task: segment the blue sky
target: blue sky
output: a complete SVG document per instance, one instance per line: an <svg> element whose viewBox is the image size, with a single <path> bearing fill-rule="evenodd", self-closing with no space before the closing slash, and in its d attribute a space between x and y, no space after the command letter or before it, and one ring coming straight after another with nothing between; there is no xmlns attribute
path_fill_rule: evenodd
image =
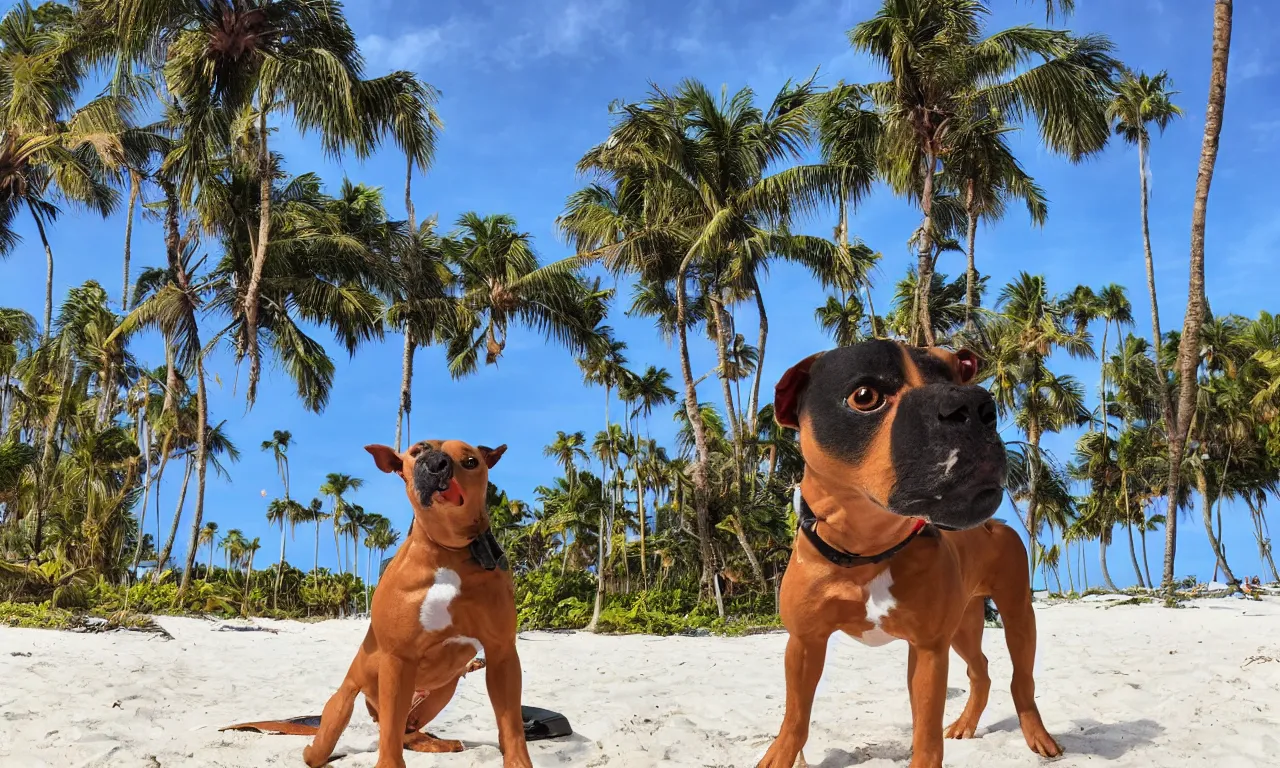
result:
<svg viewBox="0 0 1280 768"><path fill-rule="evenodd" d="M789 5L752 1L525 0L521 2L356 0L346 8L373 75L410 68L443 91L439 109L446 125L432 171L414 181L418 217L437 213L446 232L464 211L513 214L545 261L569 255L553 226L567 196L581 185L573 165L585 150L608 135L610 101L643 99L651 82L670 88L688 76L732 91L749 85L766 104L788 78L863 81L880 77L870 63L849 49L844 32L877 9L875 0L805 0ZM303 412L282 372L267 370L257 406L246 414L235 370L225 353L212 364L211 409L244 454L229 480L210 478L205 519L263 537L264 556L274 557L279 536L266 528L264 498L282 493L273 461L257 447L275 429L291 429L297 445L291 452L293 496L309 500L328 472L349 472L367 481L353 499L406 529L410 515L400 485L377 471L362 445L392 441L400 373L400 339L362 348L353 364L332 344L339 367L330 407L320 416ZM978 264L995 289L1023 270L1044 274L1054 292L1115 282L1128 286L1141 336L1150 335L1139 226L1137 152L1118 143L1080 166L1049 156L1031 134L1014 136L1015 151L1049 195L1049 220L1037 230L1015 209L1001 224L979 229ZM419 351L412 435L510 446L492 479L514 496L533 502L533 489L558 472L541 451L557 430L594 432L603 426L603 391L585 387L570 355L516 330L499 365L461 382L450 381L438 350ZM1225 122L1208 218L1207 281L1214 313L1277 311L1273 252L1280 241L1280 223L1263 196L1250 193L1280 134L1280 109L1269 96L1280 83L1280 62L1267 53L1280 41L1280 30L1259 5L1237 7ZM1078 0L1070 29L1110 35L1121 59L1138 70L1168 69L1187 115L1153 143L1151 222L1163 326L1178 329L1185 304L1190 217L1208 82L1212 7L1197 0ZM767 391L789 364L830 344L812 318L824 294L801 270L775 265L764 287L772 328L765 373ZM50 234L56 260L55 299L87 279L97 279L118 299L124 212L106 221L70 211ZM314 137L300 137L285 125L274 141L292 172L319 171L333 192L344 178L385 187L391 214L403 216L403 161L392 148L365 162L325 159ZM850 229L884 257L874 296L881 312L910 260L906 242L920 216L881 188L854 213ZM42 314L44 261L33 225L19 221L23 242L0 268L0 304ZM678 379L678 359L645 322L624 317L625 299L609 320L627 344L632 366L663 365ZM1181 525L1177 571L1208 577L1214 564L1198 516ZM1227 548L1240 573L1261 573L1244 509L1227 506ZM991 29L1044 21L1040 1L994 0ZM135 269L163 262L160 227L148 220L134 227ZM1120 537L1108 558L1117 583L1134 581ZM1097 365L1064 359L1054 365L1096 388ZM299 565L311 564L312 532L307 528L290 545ZM176 502L178 469L161 493L165 533ZM670 446L674 429L669 411L653 416L653 434ZM805 223L810 233L830 235L834 212ZM1074 435L1046 441L1060 459L1068 460ZM695 369L710 370L713 355L705 343L695 350ZM163 362L161 348L153 339L140 353L152 365ZM1153 571L1159 569L1162 536L1148 540ZM939 270L958 275L963 256L945 256ZM332 566L332 541L321 545L321 564ZM1089 548L1089 575L1097 580L1097 547ZM738 322L754 328L754 313L743 307ZM704 384L700 399L717 399ZM185 521L177 545L186 547Z"/></svg>

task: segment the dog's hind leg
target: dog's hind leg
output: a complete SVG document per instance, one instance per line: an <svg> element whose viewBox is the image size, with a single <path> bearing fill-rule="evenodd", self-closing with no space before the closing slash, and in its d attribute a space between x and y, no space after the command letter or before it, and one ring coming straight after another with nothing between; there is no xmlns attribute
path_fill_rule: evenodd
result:
<svg viewBox="0 0 1280 768"><path fill-rule="evenodd" d="M429 693L415 704L410 711L406 726L405 747L411 751L431 753L461 752L464 748L461 741L440 739L429 733L418 732L433 721L453 697L460 677L446 685Z"/></svg>
<svg viewBox="0 0 1280 768"><path fill-rule="evenodd" d="M1037 639L1036 622L1032 602L1030 578L1026 567L1027 557L1026 549L1018 535L1011 528L1000 528L995 532L1001 534L998 541L1001 551L999 562L1007 564L992 582L992 598L1000 615L1013 668L1011 691L1023 735L1029 747L1042 757L1055 757L1062 754L1062 748L1046 730L1035 702L1034 668Z"/></svg>
<svg viewBox="0 0 1280 768"><path fill-rule="evenodd" d="M304 749L303 756L305 763L312 768L319 768L327 763L339 738L349 723L356 695L361 691L349 673L336 693L330 697L323 710L320 726L312 743Z"/></svg>
<svg viewBox="0 0 1280 768"><path fill-rule="evenodd" d="M966 664L970 685L970 694L963 713L945 732L946 739L966 739L973 738L988 700L991 682L988 672L988 662L981 648L984 625L984 597L972 597L965 609L960 624L952 638L951 646Z"/></svg>

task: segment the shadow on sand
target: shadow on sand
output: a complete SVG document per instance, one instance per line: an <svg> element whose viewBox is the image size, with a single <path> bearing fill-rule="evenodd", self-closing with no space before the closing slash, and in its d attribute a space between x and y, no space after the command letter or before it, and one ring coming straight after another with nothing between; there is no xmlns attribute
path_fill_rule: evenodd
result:
<svg viewBox="0 0 1280 768"><path fill-rule="evenodd" d="M1118 759L1134 749L1151 745L1165 730L1160 724L1148 719L1127 722L1103 723L1092 720L1076 720L1069 732L1054 734L1066 753L1090 755L1109 760ZM815 768L847 768L876 760L886 760L905 763L911 759L911 749L909 739L901 742L876 742L847 751L839 749L828 750L823 759ZM980 730L977 738L989 733L1020 731L1017 718L1007 718Z"/></svg>

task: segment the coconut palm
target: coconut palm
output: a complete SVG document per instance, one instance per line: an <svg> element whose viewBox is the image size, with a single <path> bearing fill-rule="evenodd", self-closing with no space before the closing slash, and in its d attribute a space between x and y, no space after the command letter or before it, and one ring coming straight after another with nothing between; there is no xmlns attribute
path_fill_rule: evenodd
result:
<svg viewBox="0 0 1280 768"><path fill-rule="evenodd" d="M450 321L448 350L449 368L455 379L476 372L483 347L485 365L496 365L505 348L508 331L513 324L525 325L575 353L586 353L597 341L594 322L587 307L587 288L577 274L581 262L576 256L542 266L533 251L529 234L517 231L514 218L501 214L482 216L471 211L458 218L458 227L447 242L446 255L457 270L459 291L456 317Z"/></svg>
<svg viewBox="0 0 1280 768"><path fill-rule="evenodd" d="M455 278L445 258L445 243L435 232L436 221L432 217L416 228L410 227L408 245L396 263L397 269L396 290L389 299L387 313L388 322L402 329L405 339L395 445L398 451L402 446L402 433L407 431L412 402L412 386L415 350L420 346L440 340L445 320L454 316L455 302L450 292Z"/></svg>
<svg viewBox="0 0 1280 768"><path fill-rule="evenodd" d="M226 570L230 573L233 560L238 563L243 555L243 549L246 542L243 532L239 529L231 529L226 533L218 547L223 549L226 556Z"/></svg>
<svg viewBox="0 0 1280 768"><path fill-rule="evenodd" d="M978 303L978 273L976 268L975 249L977 225L980 220L992 223L1003 218L1007 198L1023 200L1033 224L1042 226L1047 216L1047 202L1043 191L1025 171L1008 146L1005 135L1016 129L989 113L964 120L946 139L947 148L944 163L943 184L955 190L962 202L967 222L967 258L965 304L966 310L965 325L971 329L973 311Z"/></svg>
<svg viewBox="0 0 1280 768"><path fill-rule="evenodd" d="M274 597L274 604L278 609L278 599L286 551L284 527L286 520L291 519L289 484L288 451L292 443L292 434L287 430L274 430L271 439L262 442L260 448L264 451L271 451L284 486L284 499L274 500L268 510L268 522L279 525L281 533L280 555Z"/></svg>
<svg viewBox="0 0 1280 768"><path fill-rule="evenodd" d="M935 343L924 290L932 284L934 225L932 215L938 162L947 165L953 128L963 135L964 121L971 115L992 115L1015 126L1026 116L1033 117L1045 146L1075 162L1103 148L1109 135L1105 100L1116 63L1109 55L1111 43L1099 34L1076 38L1066 32L1023 26L981 37L986 5L970 0L886 0L877 15L848 32L851 45L889 71L889 80L864 86L881 117L883 170L896 191L920 202L923 220L918 241L919 296L913 340Z"/></svg>
<svg viewBox="0 0 1280 768"><path fill-rule="evenodd" d="M585 437L582 431L567 433L563 431L557 431L555 440L544 448L543 455L554 459L562 469L571 487L577 472L577 462L590 460L585 448Z"/></svg>
<svg viewBox="0 0 1280 768"><path fill-rule="evenodd" d="M245 542L242 549L242 557L245 568L245 599L247 604L250 595L254 560L257 552L261 547L260 539L256 537L251 540Z"/></svg>
<svg viewBox="0 0 1280 768"><path fill-rule="evenodd" d="M199 544L209 544L209 552L208 571L207 578L211 579L214 567L213 560L213 554L219 528L218 523L212 521L208 521L203 525L200 535Z"/></svg>
<svg viewBox="0 0 1280 768"><path fill-rule="evenodd" d="M342 533L342 526L347 522L345 518L349 505L345 496L363 487L363 480L343 473L328 473L325 483L321 485L319 492L330 497L332 501L332 511L329 516L333 519L335 547L338 569L343 570L343 562L341 541Z"/></svg>
<svg viewBox="0 0 1280 768"><path fill-rule="evenodd" d="M1023 273L1002 289L996 305L1002 314L989 323L985 331L988 347L983 355L987 363L983 372L1002 415L1011 416L1027 436L1028 499L1026 524L1034 552L1039 529L1043 522L1039 514L1044 459L1040 447L1042 435L1089 422L1089 414L1085 407L1082 387L1073 377L1054 373L1047 368L1047 360L1057 348L1079 359L1093 356L1087 332L1067 327L1068 309L1061 300L1049 297L1043 278Z"/></svg>
<svg viewBox="0 0 1280 768"><path fill-rule="evenodd" d="M1180 476L1187 439L1194 417L1199 357L1199 335L1207 314L1207 299L1205 291L1204 244L1208 197L1216 161L1226 99L1227 69L1231 39L1233 5L1231 0L1215 0L1211 75L1203 141L1192 214L1190 273L1187 304L1177 360L1178 397L1170 415L1168 480L1166 492L1167 504L1175 509L1181 486ZM1173 584L1176 549L1176 514L1169 514L1166 526L1166 542L1163 575L1163 583L1168 586Z"/></svg>
<svg viewBox="0 0 1280 768"><path fill-rule="evenodd" d="M850 294L843 303L835 296L828 296L826 303L815 310L815 318L822 329L830 335L837 346L848 346L863 340L861 325L865 317L863 305L856 296Z"/></svg>
<svg viewBox="0 0 1280 768"><path fill-rule="evenodd" d="M323 502L317 498L313 498L305 508L300 505L295 511L295 518L297 523L313 523L315 527L315 545L313 567L312 572L315 573L319 571L318 561L320 542L320 523L329 519L330 515L323 510Z"/></svg>
<svg viewBox="0 0 1280 768"><path fill-rule="evenodd" d="M273 115L286 116L304 132L316 131L326 151L335 155L348 148L366 157L393 124L407 115L397 108L397 99L407 92L390 79L362 81L363 63L339 0L180 0L168 3L113 3L106 0L87 0L83 4L88 18L113 31L120 61L162 66L167 89L189 109L193 120L209 138L207 145L193 147L192 163L211 167L217 163L207 147L229 146L235 139L250 135L254 170L259 192L252 252L246 268L242 299L244 329L242 353L250 360L246 396L251 405L255 400L261 366L258 329L269 246L273 243L272 191L279 163L267 144Z"/></svg>

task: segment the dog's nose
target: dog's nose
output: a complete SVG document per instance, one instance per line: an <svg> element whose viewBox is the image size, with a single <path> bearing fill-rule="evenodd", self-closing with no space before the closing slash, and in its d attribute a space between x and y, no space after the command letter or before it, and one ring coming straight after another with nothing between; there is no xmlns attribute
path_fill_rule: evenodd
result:
<svg viewBox="0 0 1280 768"><path fill-rule="evenodd" d="M957 425L967 424L975 419L984 426L989 427L994 426L997 420L997 413L994 400L988 391L979 387L957 387L946 391L939 399L938 416L940 421Z"/></svg>
<svg viewBox="0 0 1280 768"><path fill-rule="evenodd" d="M451 462L447 454L438 451L429 453L421 459L426 470L432 474L437 475L446 474L450 468Z"/></svg>

